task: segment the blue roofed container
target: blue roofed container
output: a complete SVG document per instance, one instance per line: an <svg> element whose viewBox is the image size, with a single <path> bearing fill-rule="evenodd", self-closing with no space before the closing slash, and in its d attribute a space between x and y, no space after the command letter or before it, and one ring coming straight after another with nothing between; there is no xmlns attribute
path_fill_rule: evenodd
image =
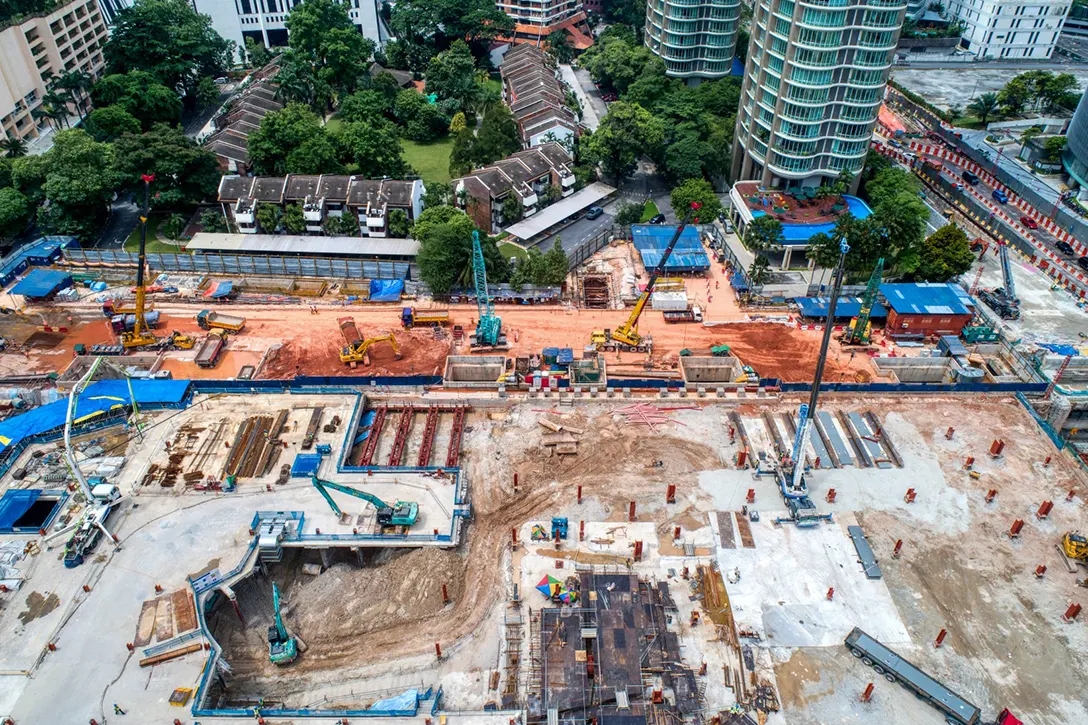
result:
<svg viewBox="0 0 1088 725"><path fill-rule="evenodd" d="M974 302L964 289L953 283L886 283L881 285L880 291L889 310L886 331L893 337L929 337L950 335L958 337L973 317Z"/></svg>

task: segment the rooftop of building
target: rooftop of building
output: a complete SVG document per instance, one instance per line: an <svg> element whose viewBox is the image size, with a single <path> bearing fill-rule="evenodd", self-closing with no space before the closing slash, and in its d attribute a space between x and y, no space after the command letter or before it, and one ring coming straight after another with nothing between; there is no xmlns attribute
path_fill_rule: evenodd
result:
<svg viewBox="0 0 1088 725"><path fill-rule="evenodd" d="M815 234L831 232L837 219L848 212L858 219L865 219L873 212L864 201L848 194L816 198L817 187L805 187L790 191L764 187L756 181L735 183L731 198L742 203L741 216L745 223L759 216L769 215L782 223L786 244L804 244Z"/></svg>
<svg viewBox="0 0 1088 725"><path fill-rule="evenodd" d="M886 283L881 285L880 292L887 302L888 306L898 314L921 315L971 315L975 303L967 292L957 284L951 283Z"/></svg>

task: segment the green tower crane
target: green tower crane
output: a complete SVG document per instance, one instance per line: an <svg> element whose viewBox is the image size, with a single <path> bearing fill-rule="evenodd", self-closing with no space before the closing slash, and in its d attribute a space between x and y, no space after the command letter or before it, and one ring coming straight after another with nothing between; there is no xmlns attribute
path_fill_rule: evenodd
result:
<svg viewBox="0 0 1088 725"><path fill-rule="evenodd" d="M851 323L849 329L842 339L842 344L866 345L870 343L871 325L870 318L882 278L884 259L880 258L875 266L868 283L862 301L858 316Z"/></svg>

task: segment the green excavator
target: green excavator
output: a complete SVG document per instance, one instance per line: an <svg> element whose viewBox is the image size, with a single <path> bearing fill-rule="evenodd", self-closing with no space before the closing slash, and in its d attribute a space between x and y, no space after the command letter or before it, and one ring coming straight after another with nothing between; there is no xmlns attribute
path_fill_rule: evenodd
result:
<svg viewBox="0 0 1088 725"><path fill-rule="evenodd" d="M377 510L377 523L383 527L402 527L406 529L416 523L418 516L418 503L412 502L398 501L391 505L386 503L374 495L343 485L320 479L316 476L312 476L312 484L324 498L338 517L343 518L344 514L330 494L327 489L331 489L351 496L365 500L374 505Z"/></svg>
<svg viewBox="0 0 1088 725"><path fill-rule="evenodd" d="M274 624L268 628L269 656L271 663L278 665L286 665L291 663L298 657L297 640L289 635L284 625L280 611L280 600L278 587L274 582L273 587Z"/></svg>

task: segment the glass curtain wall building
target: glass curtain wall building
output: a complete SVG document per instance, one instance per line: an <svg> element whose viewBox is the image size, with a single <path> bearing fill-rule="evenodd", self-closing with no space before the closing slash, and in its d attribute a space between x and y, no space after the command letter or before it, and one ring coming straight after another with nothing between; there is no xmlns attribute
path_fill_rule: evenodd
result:
<svg viewBox="0 0 1088 725"><path fill-rule="evenodd" d="M750 42L735 135L732 176L734 180L756 180L769 187L817 186L845 170L857 175L863 167L907 7L907 0L755 0Z"/></svg>
<svg viewBox="0 0 1088 725"><path fill-rule="evenodd" d="M663 59L669 76L687 79L712 79L724 77L730 73L739 26L740 0L647 0L645 31L645 44L656 54Z"/></svg>

